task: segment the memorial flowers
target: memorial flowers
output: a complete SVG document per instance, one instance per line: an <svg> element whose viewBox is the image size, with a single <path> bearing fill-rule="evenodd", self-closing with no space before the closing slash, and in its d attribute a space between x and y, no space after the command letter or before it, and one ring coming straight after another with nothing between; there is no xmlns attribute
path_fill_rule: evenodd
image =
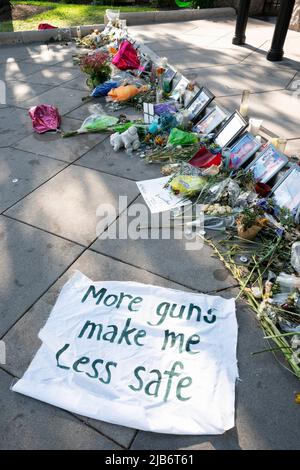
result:
<svg viewBox="0 0 300 470"><path fill-rule="evenodd" d="M97 52L83 56L80 60L80 64L81 70L89 76L87 80L87 85L93 88L109 79L111 75L111 70L109 54L99 51L101 52Z"/></svg>

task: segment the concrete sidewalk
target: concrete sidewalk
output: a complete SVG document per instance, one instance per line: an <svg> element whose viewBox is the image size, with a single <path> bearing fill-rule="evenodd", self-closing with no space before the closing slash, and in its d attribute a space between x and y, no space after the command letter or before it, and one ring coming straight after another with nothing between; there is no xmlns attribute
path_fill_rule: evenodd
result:
<svg viewBox="0 0 300 470"><path fill-rule="evenodd" d="M78 67L72 64L72 48L62 45L34 45L0 48L0 78L7 84L7 104L0 106L0 338L6 342L7 363L0 366L0 449L295 449L300 449L298 434L300 422L300 407L294 403L295 392L300 391L300 383L269 353L252 356L252 352L264 349L263 333L250 309L242 302L238 303L237 315L239 324L238 356L240 376L236 391L236 427L221 436L176 436L142 432L81 417L9 391L12 381L23 374L40 344L37 335L47 318L62 286L77 268L94 280L138 281L186 290L192 290L230 297L237 295L236 282L207 246L199 253L184 251L182 241L173 240L103 241L96 239L96 208L101 203L117 204L119 195L127 195L129 204L137 199L142 201L134 181L160 176L159 168L149 165L122 152L113 153L105 134L85 135L65 140L51 134L40 136L33 134L27 111L32 104L48 103L58 106L63 117L62 129L77 129L88 114L88 105L81 102L81 98L87 95L85 80ZM188 76L209 87L218 96L218 102L232 110L239 105L241 90L251 88L250 114L254 117L262 117L267 127L279 136L288 138L288 153L300 153L299 101L290 90L295 80L300 79L300 34L292 31L288 33L284 61L278 64L267 62L265 57L273 32L273 25L251 19L247 33L248 45L242 48L231 45L234 26L233 20L201 21L131 27L130 31L160 55L169 57L169 61ZM128 109L128 115L135 116L135 109Z"/></svg>

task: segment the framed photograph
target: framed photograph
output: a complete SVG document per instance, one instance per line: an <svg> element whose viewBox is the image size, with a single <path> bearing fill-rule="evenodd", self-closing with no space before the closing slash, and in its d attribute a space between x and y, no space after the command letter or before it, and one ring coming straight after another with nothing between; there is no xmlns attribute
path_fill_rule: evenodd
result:
<svg viewBox="0 0 300 470"><path fill-rule="evenodd" d="M186 89L184 95L184 107L187 108L191 103L200 90L199 86L195 85L193 89L193 90Z"/></svg>
<svg viewBox="0 0 300 470"><path fill-rule="evenodd" d="M288 159L285 155L280 152L270 143L253 161L246 169L253 172L255 180L263 183L267 183L276 173L288 163Z"/></svg>
<svg viewBox="0 0 300 470"><path fill-rule="evenodd" d="M139 69L135 71L135 75L139 77L143 74L149 74L151 70L150 68L151 62L146 58L142 58L141 61L141 65L140 69Z"/></svg>
<svg viewBox="0 0 300 470"><path fill-rule="evenodd" d="M172 84L177 72L173 69L170 67L168 67L163 74L162 78L163 86L163 91L166 93L170 93L172 89Z"/></svg>
<svg viewBox="0 0 300 470"><path fill-rule="evenodd" d="M187 88L189 81L187 78L183 77L182 77L175 86L170 96L170 98L171 98L176 101L180 101L179 100L181 96L183 92L184 93Z"/></svg>
<svg viewBox="0 0 300 470"><path fill-rule="evenodd" d="M225 122L221 128L215 136L215 142L218 146L222 148L230 146L230 145L238 136L240 134L245 130L248 124L247 122L241 115L238 111L235 111Z"/></svg>
<svg viewBox="0 0 300 470"><path fill-rule="evenodd" d="M230 168L237 169L241 167L248 159L256 153L261 146L261 142L260 142L251 134L248 132L241 136L237 142L230 148Z"/></svg>
<svg viewBox="0 0 300 470"><path fill-rule="evenodd" d="M217 106L216 106L205 116L193 127L193 131L198 133L201 134L207 134L211 133L215 129L228 117L228 113L225 112L221 107Z"/></svg>
<svg viewBox="0 0 300 470"><path fill-rule="evenodd" d="M204 87L202 87L199 91L186 107L187 112L188 110L190 120L195 121L196 121L199 116L202 112L210 103L214 98L215 97L209 90Z"/></svg>
<svg viewBox="0 0 300 470"><path fill-rule="evenodd" d="M170 85L173 80L177 72L173 69L170 67L168 68L167 68L163 74L163 81L167 81Z"/></svg>
<svg viewBox="0 0 300 470"><path fill-rule="evenodd" d="M272 191L272 196L277 204L281 207L287 207L291 212L295 212L300 206L300 167L295 165L291 168L283 178L275 185Z"/></svg>

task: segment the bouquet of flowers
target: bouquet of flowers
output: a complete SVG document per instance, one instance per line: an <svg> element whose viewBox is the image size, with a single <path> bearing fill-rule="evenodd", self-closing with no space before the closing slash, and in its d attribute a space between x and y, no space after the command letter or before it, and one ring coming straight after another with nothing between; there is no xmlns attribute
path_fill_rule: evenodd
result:
<svg viewBox="0 0 300 470"><path fill-rule="evenodd" d="M109 54L104 52L99 51L94 53L83 56L80 61L81 70L85 73L89 75L89 77L87 80L87 85L93 88L109 79L111 75L111 68L109 62Z"/></svg>

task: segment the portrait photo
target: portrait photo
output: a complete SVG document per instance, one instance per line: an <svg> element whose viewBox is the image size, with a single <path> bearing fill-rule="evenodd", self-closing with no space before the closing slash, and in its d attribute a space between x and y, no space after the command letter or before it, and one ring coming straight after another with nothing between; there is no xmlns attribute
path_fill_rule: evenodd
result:
<svg viewBox="0 0 300 470"><path fill-rule="evenodd" d="M195 121L204 110L214 98L214 96L210 91L203 87L202 87L191 102L186 107L187 112L188 110L189 118L191 121Z"/></svg>
<svg viewBox="0 0 300 470"><path fill-rule="evenodd" d="M230 148L230 168L237 169L241 167L248 159L256 153L261 146L261 143L251 134L248 131L246 134L242 135L238 141Z"/></svg>
<svg viewBox="0 0 300 470"><path fill-rule="evenodd" d="M288 208L293 213L300 205L300 166L295 166L290 169L285 176L281 179L273 190L273 196L275 201L280 207L284 207Z"/></svg>
<svg viewBox="0 0 300 470"><path fill-rule="evenodd" d="M193 127L193 131L198 133L201 134L208 134L214 131L228 116L228 115L223 109L218 106L216 106L206 115Z"/></svg>
<svg viewBox="0 0 300 470"><path fill-rule="evenodd" d="M280 152L270 143L256 158L247 168L249 170L253 172L254 178L255 180L263 183L267 183L281 168L287 164L288 159L285 155Z"/></svg>

